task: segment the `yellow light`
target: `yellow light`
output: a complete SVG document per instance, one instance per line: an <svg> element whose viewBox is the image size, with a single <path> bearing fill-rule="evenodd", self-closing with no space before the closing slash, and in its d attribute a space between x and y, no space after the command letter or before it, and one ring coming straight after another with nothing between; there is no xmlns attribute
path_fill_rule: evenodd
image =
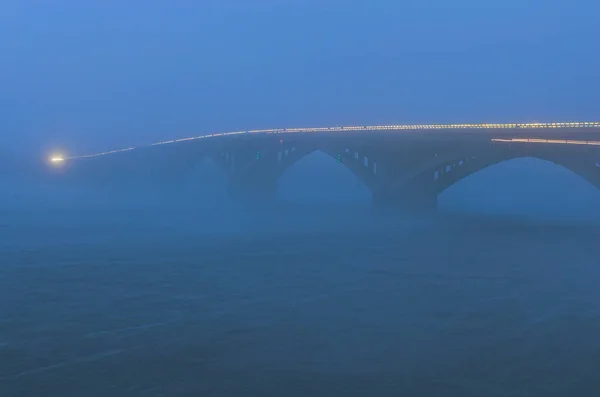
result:
<svg viewBox="0 0 600 397"><path fill-rule="evenodd" d="M62 153L58 153L54 152L56 153L51 154L49 158L48 159L49 164L56 167L61 166L66 162L66 158Z"/></svg>

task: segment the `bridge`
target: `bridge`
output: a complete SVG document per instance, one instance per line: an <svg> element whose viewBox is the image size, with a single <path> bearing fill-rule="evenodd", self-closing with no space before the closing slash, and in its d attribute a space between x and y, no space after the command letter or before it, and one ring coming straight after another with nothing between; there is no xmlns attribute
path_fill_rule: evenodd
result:
<svg viewBox="0 0 600 397"><path fill-rule="evenodd" d="M311 152L320 151L328 155L359 178L371 192L375 205L413 211L434 209L441 192L464 178L494 164L516 158L531 157L549 161L566 168L600 189L600 122L554 122L550 123L386 125L252 130L221 133L175 139L138 147L133 147L79 156L53 156L50 160L63 180L124 187L151 182L170 186L183 185L191 170L206 158L211 158L226 174L232 194L245 200L269 200L275 197L278 179L298 161Z"/></svg>

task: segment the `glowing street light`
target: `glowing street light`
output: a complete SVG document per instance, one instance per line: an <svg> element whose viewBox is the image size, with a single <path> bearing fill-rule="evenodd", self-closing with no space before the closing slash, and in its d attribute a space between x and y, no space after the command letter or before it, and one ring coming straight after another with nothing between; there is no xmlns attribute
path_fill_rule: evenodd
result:
<svg viewBox="0 0 600 397"><path fill-rule="evenodd" d="M51 165L56 167L61 166L66 162L66 158L63 154L55 153L50 156L48 160Z"/></svg>

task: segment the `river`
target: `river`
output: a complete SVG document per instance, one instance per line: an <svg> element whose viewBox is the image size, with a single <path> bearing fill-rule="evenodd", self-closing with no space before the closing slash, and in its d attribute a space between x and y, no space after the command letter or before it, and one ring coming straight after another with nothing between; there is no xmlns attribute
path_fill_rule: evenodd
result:
<svg viewBox="0 0 600 397"><path fill-rule="evenodd" d="M28 211L4 213L0 233L0 396L33 396L380 396L597 396L600 391L600 289L600 249L597 226L455 216L402 217L346 210L289 214L287 209L272 213L255 213L217 223L215 213L187 211ZM222 227L199 228L208 218Z"/></svg>

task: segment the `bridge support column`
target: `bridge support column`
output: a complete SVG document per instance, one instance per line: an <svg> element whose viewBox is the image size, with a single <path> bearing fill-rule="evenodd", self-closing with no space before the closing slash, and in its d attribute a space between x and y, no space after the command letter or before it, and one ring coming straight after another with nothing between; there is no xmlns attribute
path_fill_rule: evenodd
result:
<svg viewBox="0 0 600 397"><path fill-rule="evenodd" d="M373 203L376 208L391 210L396 210L404 212L413 213L434 212L437 208L437 202L438 192L435 184L430 181L419 178L420 179L412 182L401 187L396 188L390 191L373 192Z"/></svg>
<svg viewBox="0 0 600 397"><path fill-rule="evenodd" d="M373 204L375 208L383 210L393 210L410 213L434 212L437 208L437 195L431 194L423 194L423 192L408 191L401 194L385 195L377 194L373 195Z"/></svg>

